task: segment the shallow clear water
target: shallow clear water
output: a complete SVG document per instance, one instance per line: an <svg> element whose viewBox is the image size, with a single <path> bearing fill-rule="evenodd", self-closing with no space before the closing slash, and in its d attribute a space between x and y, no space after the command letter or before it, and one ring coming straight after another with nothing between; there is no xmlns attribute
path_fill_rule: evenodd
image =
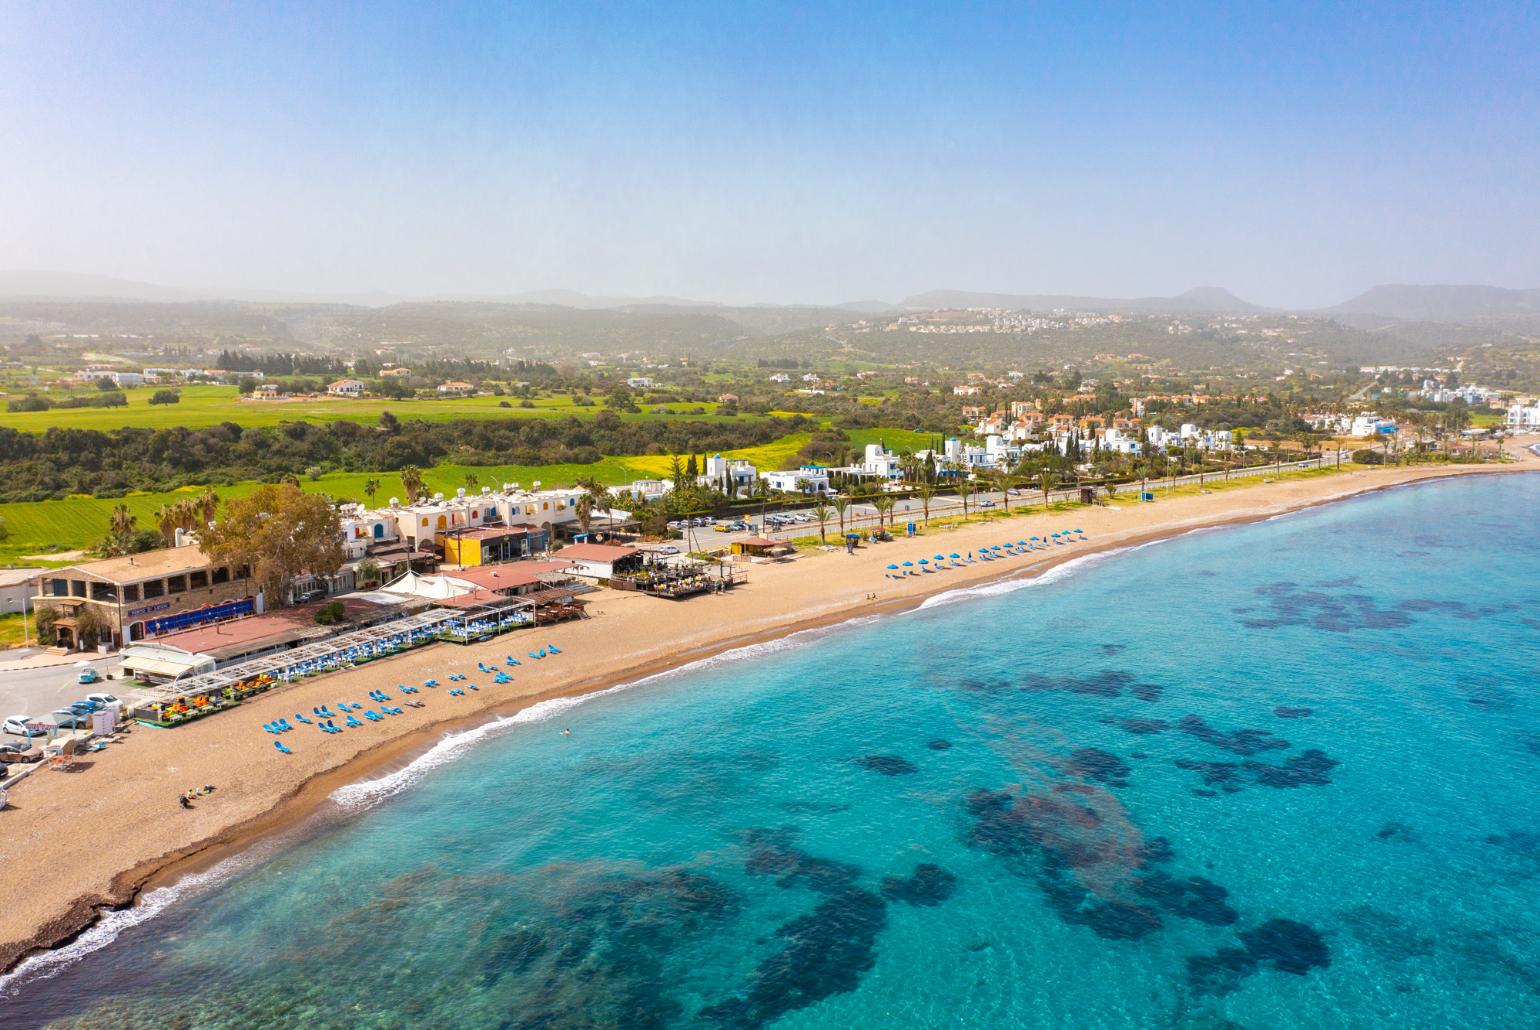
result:
<svg viewBox="0 0 1540 1030"><path fill-rule="evenodd" d="M186 1026L737 1027L1382 1027L1506 1027L1530 1023L1540 994L1540 701L1535 694L1540 651L1540 475L1411 487L1237 529L1199 533L1084 566L1070 574L813 636L592 700L549 719L511 726L385 800L172 905L82 960L16 986L0 1009L4 1025Z"/></svg>

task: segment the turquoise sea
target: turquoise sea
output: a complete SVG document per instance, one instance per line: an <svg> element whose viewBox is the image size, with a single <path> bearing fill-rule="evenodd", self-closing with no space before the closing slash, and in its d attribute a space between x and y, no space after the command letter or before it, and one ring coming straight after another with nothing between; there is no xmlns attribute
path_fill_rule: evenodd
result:
<svg viewBox="0 0 1540 1030"><path fill-rule="evenodd" d="M1510 1027L1535 1024L1540 991L1540 475L1432 483L1086 561L1036 582L976 589L911 612L795 637L450 742L405 773L341 792L332 817L285 847L266 847L195 883L152 895L149 910L118 915L51 962L35 963L4 983L0 1023L7 1027L764 1027Z"/></svg>

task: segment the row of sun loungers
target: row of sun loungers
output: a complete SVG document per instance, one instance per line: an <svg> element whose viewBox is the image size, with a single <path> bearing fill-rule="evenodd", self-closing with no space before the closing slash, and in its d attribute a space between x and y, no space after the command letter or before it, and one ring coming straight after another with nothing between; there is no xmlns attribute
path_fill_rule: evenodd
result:
<svg viewBox="0 0 1540 1030"><path fill-rule="evenodd" d="M1076 529L1052 533L1045 537L1033 536L1025 540L987 546L976 551L969 551L966 556L953 552L948 555L939 554L916 561L889 564L883 578L901 580L911 576L929 575L948 568L958 568L979 562L993 562L1087 540L1083 530Z"/></svg>
<svg viewBox="0 0 1540 1030"><path fill-rule="evenodd" d="M344 728L358 728L364 726L358 715L371 722L384 721L387 717L405 714L403 708L389 704L392 696L376 687L368 692L368 697L378 705L378 710L365 708L361 704L338 701L336 706L344 714L340 715L327 705L312 706L311 718L296 712L293 718L302 724L315 726L324 733L330 735L344 732ZM452 673L447 677L449 681L463 683L463 687L448 689L448 696L467 696L467 690L478 691L478 687L469 681L466 673ZM296 728L285 718L264 724L263 730L278 736L292 731ZM501 669L478 662L478 670L493 675L495 684L511 683L512 677ZM539 660L562 654L561 650L552 644L528 654L529 658ZM397 690L405 695L420 694L421 688L398 683ZM295 752L278 739L274 743L277 750L286 755ZM426 707L420 700L408 699L403 703L419 708ZM505 658L508 666L519 666L521 662L510 655ZM440 685L436 679L428 679L422 686L436 688ZM343 726L335 725L338 718L343 718Z"/></svg>

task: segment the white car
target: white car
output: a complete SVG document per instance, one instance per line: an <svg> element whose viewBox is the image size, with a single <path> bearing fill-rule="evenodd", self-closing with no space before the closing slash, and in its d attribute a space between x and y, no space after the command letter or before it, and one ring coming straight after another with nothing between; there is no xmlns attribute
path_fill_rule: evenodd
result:
<svg viewBox="0 0 1540 1030"><path fill-rule="evenodd" d="M680 548L673 545L664 545L658 547L655 549L657 553L671 555L676 555L680 553Z"/></svg>
<svg viewBox="0 0 1540 1030"><path fill-rule="evenodd" d="M122 702L116 696L109 693L87 693L86 700L96 703L104 708L118 705Z"/></svg>
<svg viewBox="0 0 1540 1030"><path fill-rule="evenodd" d="M26 715L15 715L6 719L0 726L0 731L11 734L24 737L43 736L47 734L47 729Z"/></svg>

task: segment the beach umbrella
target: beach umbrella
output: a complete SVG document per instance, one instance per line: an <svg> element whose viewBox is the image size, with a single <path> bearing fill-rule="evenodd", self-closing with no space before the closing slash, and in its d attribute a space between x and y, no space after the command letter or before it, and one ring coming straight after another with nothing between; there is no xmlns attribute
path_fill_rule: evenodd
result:
<svg viewBox="0 0 1540 1030"><path fill-rule="evenodd" d="M952 559L959 559L960 555L956 552L952 552L949 557Z"/></svg>
<svg viewBox="0 0 1540 1030"><path fill-rule="evenodd" d="M1018 541L1017 546L1023 547L1027 546L1027 542L1024 540Z"/></svg>
<svg viewBox="0 0 1540 1030"><path fill-rule="evenodd" d="M890 570L897 570L899 567L899 565L895 563L891 563L886 567Z"/></svg>
<svg viewBox="0 0 1540 1030"><path fill-rule="evenodd" d="M944 561L946 556L938 554L934 556L934 561Z"/></svg>
<svg viewBox="0 0 1540 1030"><path fill-rule="evenodd" d="M1029 538L1032 541L1038 541L1039 537L1034 535Z"/></svg>
<svg viewBox="0 0 1540 1030"><path fill-rule="evenodd" d="M910 561L906 561L902 563L904 567L912 567L914 563Z"/></svg>
<svg viewBox="0 0 1540 1030"><path fill-rule="evenodd" d="M919 565L928 565L930 560L923 558L919 560Z"/></svg>

